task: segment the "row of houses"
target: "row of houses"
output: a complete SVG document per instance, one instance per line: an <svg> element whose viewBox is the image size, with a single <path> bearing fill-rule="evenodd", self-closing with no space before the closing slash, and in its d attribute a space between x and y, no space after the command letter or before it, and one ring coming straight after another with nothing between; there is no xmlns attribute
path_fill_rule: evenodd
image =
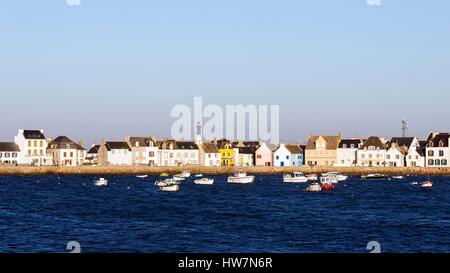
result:
<svg viewBox="0 0 450 273"><path fill-rule="evenodd" d="M131 166L136 165L159 166L301 166L325 166L348 167L356 166L369 167L449 167L450 155L450 133L431 133L426 140L422 141L415 137L395 137L389 140L376 136L372 136L366 139L354 138L343 138L340 134L336 136L318 136L310 135L306 144L281 144L277 145L260 141L233 141L224 139L204 142L198 136L196 141L178 141L170 139L158 140L154 137L127 137L121 141L103 141L99 144L93 145L88 151L83 147L82 143L78 143L65 136L60 136L54 139L46 138L43 130L24 130L20 129L13 142L0 142L0 164L46 166L52 165L63 166L93 165L114 166Z"/></svg>

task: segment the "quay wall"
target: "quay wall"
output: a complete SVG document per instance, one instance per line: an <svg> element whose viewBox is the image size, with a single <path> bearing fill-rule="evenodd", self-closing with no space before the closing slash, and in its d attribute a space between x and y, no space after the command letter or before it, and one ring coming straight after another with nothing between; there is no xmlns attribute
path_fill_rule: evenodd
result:
<svg viewBox="0 0 450 273"><path fill-rule="evenodd" d="M270 175L273 174L283 174L295 172L302 172L306 174L316 173L317 174L334 171L349 175L361 175L375 173L394 175L425 175L450 176L450 168L426 168L412 167L408 168L394 167L375 167L371 168L363 167L311 167L307 166L299 167L267 167L263 166L245 167L229 167L225 166L221 167L185 166L183 167L159 167L137 166L125 166L121 167L117 166L112 167L102 166L83 166L71 167L51 166L43 167L21 166L0 166L0 175L133 175L142 174L157 175L161 173L177 174L183 171L188 171L194 174L198 173L214 175L215 174L232 174L238 170L244 170L250 174Z"/></svg>

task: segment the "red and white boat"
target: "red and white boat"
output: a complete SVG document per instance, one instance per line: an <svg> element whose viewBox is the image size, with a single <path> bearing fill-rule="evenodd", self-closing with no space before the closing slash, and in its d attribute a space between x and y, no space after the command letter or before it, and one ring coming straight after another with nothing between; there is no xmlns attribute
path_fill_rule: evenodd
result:
<svg viewBox="0 0 450 273"><path fill-rule="evenodd" d="M320 180L321 184L321 188L323 191L334 190L335 188L332 181L330 177L321 177Z"/></svg>

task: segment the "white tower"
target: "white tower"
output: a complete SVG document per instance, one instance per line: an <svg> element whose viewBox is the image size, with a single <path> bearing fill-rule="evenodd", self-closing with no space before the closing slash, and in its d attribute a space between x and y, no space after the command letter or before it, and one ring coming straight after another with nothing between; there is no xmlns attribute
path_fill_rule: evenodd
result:
<svg viewBox="0 0 450 273"><path fill-rule="evenodd" d="M202 128L201 124L202 123L198 122L196 128L196 134L195 141L197 145L203 144L202 143L203 141Z"/></svg>

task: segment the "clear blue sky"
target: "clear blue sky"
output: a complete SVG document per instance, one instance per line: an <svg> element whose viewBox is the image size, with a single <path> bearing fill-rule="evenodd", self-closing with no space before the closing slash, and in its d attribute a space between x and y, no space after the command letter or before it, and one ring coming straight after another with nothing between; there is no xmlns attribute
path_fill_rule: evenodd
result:
<svg viewBox="0 0 450 273"><path fill-rule="evenodd" d="M203 96L206 104L279 104L281 108L281 134L284 141L304 141L308 133L329 134L340 132L347 136L377 134L387 136L400 135L400 119L406 114L410 122L410 133L424 137L431 129L450 130L450 0L383 0L380 7L371 7L363 0L324 1L273 0L81 0L81 7L66 5L66 0L3 0L0 9L0 74L1 114L0 141L12 140L18 128L45 128L48 136L66 135L76 140L81 138L90 143L106 138L121 139L127 134L169 136L171 123L170 110L176 104L193 104L193 96Z"/></svg>

